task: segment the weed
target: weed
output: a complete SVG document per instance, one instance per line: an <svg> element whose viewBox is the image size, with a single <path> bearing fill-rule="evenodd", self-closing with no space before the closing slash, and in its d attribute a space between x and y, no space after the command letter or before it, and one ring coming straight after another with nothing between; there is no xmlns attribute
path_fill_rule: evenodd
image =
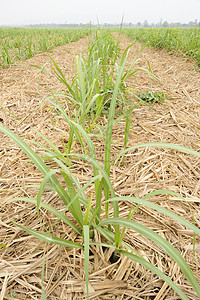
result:
<svg viewBox="0 0 200 300"><path fill-rule="evenodd" d="M161 92L157 92L149 91L151 92L140 93L139 92L138 97L143 101L154 104L154 103L158 103L166 101L165 100L165 94Z"/></svg>
<svg viewBox="0 0 200 300"><path fill-rule="evenodd" d="M17 295L18 294L14 291L15 292L12 292L6 296L6 299L12 299L16 297Z"/></svg>

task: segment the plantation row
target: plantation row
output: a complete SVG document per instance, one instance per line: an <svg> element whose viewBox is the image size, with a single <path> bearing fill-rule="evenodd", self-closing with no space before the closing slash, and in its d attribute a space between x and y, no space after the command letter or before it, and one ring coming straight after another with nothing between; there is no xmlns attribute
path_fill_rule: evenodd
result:
<svg viewBox="0 0 200 300"><path fill-rule="evenodd" d="M122 32L126 34L130 38L133 40L137 40L140 42L147 43L152 46L158 48L164 48L175 53L182 53L188 56L193 57L196 61L199 68L200 66L200 27L196 28L137 28L131 29L125 28Z"/></svg>
<svg viewBox="0 0 200 300"><path fill-rule="evenodd" d="M66 79L57 63L52 59L52 73L58 80L64 84L66 101L73 109L69 110L68 106L60 100L60 94L48 98L49 102L69 129L68 144L59 150L48 138L39 133L48 146L32 141L40 150L36 152L18 136L12 131L1 125L0 130L15 142L24 151L35 166L44 176L42 183L38 188L38 194L34 199L27 197L18 198L14 200L35 204L37 213L39 218L41 207L54 214L57 220L61 220L72 229L77 236L79 242L57 237L51 232L41 232L26 227L22 224L14 223L18 227L43 241L67 247L84 249L85 276L88 298L89 300L89 251L90 245L107 248L113 248L116 256L125 256L155 273L174 289L181 299L189 300L180 288L165 274L156 266L147 261L128 243L124 239L125 233L128 228L150 239L169 255L174 262L178 265L198 296L200 298L200 287L190 267L176 248L159 234L146 226L133 220L135 212L142 206L149 207L171 218L175 222L179 223L193 231L196 235L200 235L200 229L193 224L169 210L148 200L152 196L159 194L167 194L183 198L172 191L157 191L149 193L141 198L133 197L117 196L110 178L113 165L117 164L119 168L124 166L125 154L142 147L156 147L176 149L200 157L200 153L178 145L163 143L146 143L127 148L127 144L132 118L132 111L143 103L142 99L135 108L127 98L126 80L131 76L136 76L137 71L143 71L153 76L150 71L135 66L137 57L128 69L126 64L131 44L121 53L119 42L116 42L111 34L100 31L91 35L86 57L76 56L76 72L70 84ZM82 185L73 173L73 163L79 161L90 163L94 174ZM118 153L112 153L113 139L113 127L124 119L124 141ZM53 190L63 202L64 212L60 211L43 201L43 191ZM127 217L121 216L119 206L122 201L132 203L132 207L129 212ZM105 146L103 158L99 158L96 144L98 140ZM95 230L106 240L102 245L95 240ZM73 146L78 143L82 147L78 154ZM87 187L93 185L93 192L88 196ZM100 121L103 115L107 120L103 126ZM56 173L60 175L65 184L58 180ZM70 218L64 213L69 209ZM54 168L50 168L53 164Z"/></svg>
<svg viewBox="0 0 200 300"><path fill-rule="evenodd" d="M69 29L38 29L16 28L0 28L0 67L7 67L21 59L24 60L30 58L36 54L40 52L49 51L57 46L61 46L71 42L76 41L82 37L86 36L89 32L89 28Z"/></svg>
<svg viewBox="0 0 200 300"><path fill-rule="evenodd" d="M40 52L49 51L55 47L63 45L76 40L88 34L91 30L91 28L76 28L44 29L46 28L38 29L16 28L0 28L0 67L7 67L19 60L29 58ZM193 57L197 61L197 65L200 66L200 28L124 28L119 30L133 40L137 40L140 42L146 43L154 47L160 48L164 48L175 53L182 53L185 55ZM117 31L120 29L110 29L113 31Z"/></svg>

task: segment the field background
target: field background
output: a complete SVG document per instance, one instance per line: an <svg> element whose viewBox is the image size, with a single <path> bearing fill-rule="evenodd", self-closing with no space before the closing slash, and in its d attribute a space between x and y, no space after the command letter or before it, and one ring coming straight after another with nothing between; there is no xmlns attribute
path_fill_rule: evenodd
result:
<svg viewBox="0 0 200 300"><path fill-rule="evenodd" d="M56 47L75 41L91 32L95 28L26 28L11 28L0 28L0 66L7 67L18 60L31 58L31 57L40 52L49 51ZM164 48L175 55L180 54L193 57L197 61L197 65L200 66L200 27L194 27L192 28L123 28L122 32L132 39L139 41L160 49ZM109 29L112 31L116 31L120 29Z"/></svg>
<svg viewBox="0 0 200 300"><path fill-rule="evenodd" d="M71 42L75 41L83 37L89 33L89 28L74 28L64 29L60 28L56 29L36 28L29 29L27 28L7 28L0 28L0 66L7 67L19 60L24 60L30 58L40 52L49 51L58 46L64 45Z"/></svg>
<svg viewBox="0 0 200 300"><path fill-rule="evenodd" d="M123 31L127 36L134 40L135 39L140 42L147 43L147 44L160 49L164 49L168 50L172 54L176 55L180 54L192 57L197 61L197 65L200 66L200 27L195 28L137 28L131 29L125 28Z"/></svg>

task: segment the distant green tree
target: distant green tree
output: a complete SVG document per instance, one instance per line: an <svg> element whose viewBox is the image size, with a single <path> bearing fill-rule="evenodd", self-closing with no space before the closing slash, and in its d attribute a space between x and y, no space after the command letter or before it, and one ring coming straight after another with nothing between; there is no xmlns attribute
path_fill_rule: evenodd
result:
<svg viewBox="0 0 200 300"><path fill-rule="evenodd" d="M169 23L166 21L164 21L162 25L164 27L169 27Z"/></svg>

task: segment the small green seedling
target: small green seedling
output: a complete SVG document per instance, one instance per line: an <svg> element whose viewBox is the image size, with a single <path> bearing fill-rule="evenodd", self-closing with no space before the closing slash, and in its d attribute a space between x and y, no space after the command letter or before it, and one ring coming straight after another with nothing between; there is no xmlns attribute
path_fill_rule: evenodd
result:
<svg viewBox="0 0 200 300"><path fill-rule="evenodd" d="M138 96L141 100L149 103L154 103L152 104L157 103L164 102L165 100L165 94L161 92L157 92L149 91L151 92L139 93Z"/></svg>
<svg viewBox="0 0 200 300"><path fill-rule="evenodd" d="M12 299L16 297L17 293L15 291L13 292L12 292L6 296L6 299Z"/></svg>

